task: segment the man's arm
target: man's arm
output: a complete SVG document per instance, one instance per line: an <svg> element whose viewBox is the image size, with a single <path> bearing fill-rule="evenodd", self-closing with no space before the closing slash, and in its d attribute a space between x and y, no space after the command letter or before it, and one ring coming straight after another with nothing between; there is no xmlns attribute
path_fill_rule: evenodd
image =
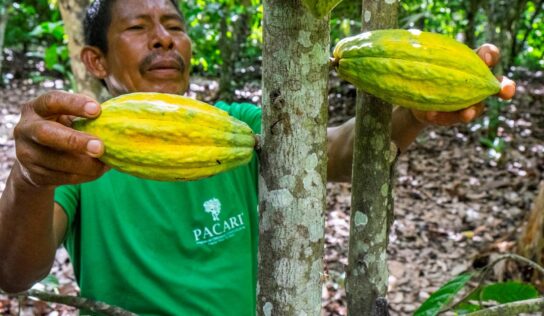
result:
<svg viewBox="0 0 544 316"><path fill-rule="evenodd" d="M327 177L328 181L345 182L351 181L355 119L353 118L338 127L328 128L327 134L328 140L328 158ZM427 124L417 120L410 110L401 107L397 107L393 110L392 121L392 140L400 151L404 152L426 126Z"/></svg>
<svg viewBox="0 0 544 316"><path fill-rule="evenodd" d="M54 189L50 188L42 189L28 183L23 178L20 165L16 163L8 179L5 190L0 201L0 251L3 255L3 259L0 263L0 288L10 293L21 292L31 287L34 283L47 275L51 268L58 245L62 242L66 230L67 218L63 210L53 202Z"/></svg>
<svg viewBox="0 0 544 316"><path fill-rule="evenodd" d="M67 217L61 207L54 203L54 190L58 185L80 183L98 178L106 171L106 167L96 158L103 154L103 144L94 137L76 131L70 128L71 122L70 116L89 117L96 117L101 110L97 102L87 97L61 92L52 92L35 99L24 106L20 121L17 125L14 132L17 160L6 183L6 187L0 200L0 252L2 256L0 263L0 288L10 293L24 291L45 276L51 268L57 248L63 239L67 225Z"/></svg>
<svg viewBox="0 0 544 316"><path fill-rule="evenodd" d="M483 103L479 103L468 108L454 112L425 112L396 107L393 112L392 119L392 140L399 149L404 152L426 126L431 125L448 126L460 123L467 123L475 119L484 111L485 107ZM355 119L353 118L340 126L328 129L328 156L327 177L328 181L332 181L347 182L351 181L353 148ZM479 48L477 52L482 59L490 66L495 65L499 60L499 50L493 45L486 44ZM501 90L498 95L501 99L511 99L515 93L515 83L505 77L501 77Z"/></svg>

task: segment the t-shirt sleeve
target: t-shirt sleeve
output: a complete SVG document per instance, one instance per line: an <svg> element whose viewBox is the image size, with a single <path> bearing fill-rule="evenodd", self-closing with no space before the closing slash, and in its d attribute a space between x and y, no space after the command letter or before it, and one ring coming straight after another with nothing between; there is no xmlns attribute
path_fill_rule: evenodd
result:
<svg viewBox="0 0 544 316"><path fill-rule="evenodd" d="M253 104L249 103L235 103L229 104L223 101L220 101L215 104L215 106L227 112L232 116L246 123L252 128L253 132L257 134L261 132L261 119L262 113L261 108Z"/></svg>
<svg viewBox="0 0 544 316"><path fill-rule="evenodd" d="M59 204L63 209L67 216L68 220L68 228L70 229L75 218L76 212L79 207L80 193L80 185L63 185L65 186L60 186L55 189L55 193L54 198L55 202Z"/></svg>

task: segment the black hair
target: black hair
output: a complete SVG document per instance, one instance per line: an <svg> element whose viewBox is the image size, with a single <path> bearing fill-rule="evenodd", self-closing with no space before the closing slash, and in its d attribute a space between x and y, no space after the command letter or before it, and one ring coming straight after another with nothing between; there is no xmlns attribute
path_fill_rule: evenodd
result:
<svg viewBox="0 0 544 316"><path fill-rule="evenodd" d="M85 45L94 46L100 49L106 55L108 51L107 38L108 29L111 23L111 10L113 3L117 0L95 0L88 6L83 24L84 30ZM178 1L176 0L170 0L182 18L183 21L183 16L179 8Z"/></svg>

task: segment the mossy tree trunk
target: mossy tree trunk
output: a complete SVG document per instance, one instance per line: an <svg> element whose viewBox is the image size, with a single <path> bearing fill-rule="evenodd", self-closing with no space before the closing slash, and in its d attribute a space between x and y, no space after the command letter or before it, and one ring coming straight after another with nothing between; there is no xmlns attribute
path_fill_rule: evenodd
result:
<svg viewBox="0 0 544 316"><path fill-rule="evenodd" d="M396 147L391 145L391 128L392 106L359 90L357 103L352 183L352 199L347 280L346 286L349 314L354 316L363 315L387 315L387 307L386 295L388 281L387 258L386 252L389 228L392 217L393 200L391 195L392 183L392 171L396 153ZM396 27L398 22L398 2L387 0L363 0L363 31L369 31Z"/></svg>
<svg viewBox="0 0 544 316"><path fill-rule="evenodd" d="M478 12L480 5L480 0L463 0L463 6L466 12L467 16L467 25L465 31L465 43L470 47L476 48L476 20Z"/></svg>
<svg viewBox="0 0 544 316"><path fill-rule="evenodd" d="M326 142L328 62L330 54L329 17L318 19L312 16L303 6L299 0L264 0L263 92L263 111L261 169L259 182L260 202L259 279L257 302L257 314L262 315L320 315L322 282L320 277L323 270L324 224L324 213L326 206L326 171L327 151Z"/></svg>
<svg viewBox="0 0 544 316"><path fill-rule="evenodd" d="M544 265L544 257L543 259L544 251L544 181L540 183L538 193L535 199L528 217L521 234L519 236L517 242L517 253L522 256L531 260L541 265ZM532 272L532 279L537 280L542 277L537 270Z"/></svg>
<svg viewBox="0 0 544 316"><path fill-rule="evenodd" d="M499 75L506 74L513 61L515 56L511 56L515 43L515 39L519 27L520 17L527 4L528 0L517 0L513 1L499 0L488 0L483 2L482 6L486 12L488 21L487 34L486 38L487 42L495 44L501 51L501 59L499 64L495 68L495 73Z"/></svg>
<svg viewBox="0 0 544 316"><path fill-rule="evenodd" d="M82 93L90 96L96 99L102 99L103 94L105 94L105 90L99 81L94 78L86 71L85 67L80 58L80 54L81 50L84 45L83 23L86 8L90 2L89 0L59 0L59 7L64 23L65 31L68 37L68 46L70 54L71 65L72 71L76 85L75 89L78 93Z"/></svg>
<svg viewBox="0 0 544 316"><path fill-rule="evenodd" d="M222 10L222 14L220 26L221 31L221 35L218 43L221 54L222 61L218 93L219 99L231 103L234 99L234 95L236 86L235 77L236 62L240 59L244 43L249 35L250 31L250 12L251 0L241 0L238 4L243 7L243 12L238 15L238 20L228 22L229 10L231 10L231 5L224 3Z"/></svg>
<svg viewBox="0 0 544 316"><path fill-rule="evenodd" d="M8 9L11 4L11 1L7 0L1 1L3 0L0 0L0 87L3 83L2 76L3 51L5 35L5 32L9 16L8 13Z"/></svg>

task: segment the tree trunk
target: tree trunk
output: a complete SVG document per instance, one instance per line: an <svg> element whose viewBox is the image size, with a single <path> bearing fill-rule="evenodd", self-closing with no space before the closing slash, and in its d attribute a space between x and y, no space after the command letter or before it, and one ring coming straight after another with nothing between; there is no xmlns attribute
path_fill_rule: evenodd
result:
<svg viewBox="0 0 544 316"><path fill-rule="evenodd" d="M488 18L487 41L496 45L501 51L501 62L495 67L497 75L501 75L508 71L509 67L511 66L513 46L515 45L514 38L517 34L520 13L522 13L527 3L527 0L505 1L507 0L487 0L484 5Z"/></svg>
<svg viewBox="0 0 544 316"><path fill-rule="evenodd" d="M475 48L477 44L476 41L476 17L477 17L480 4L480 0L464 0L464 6L467 16L467 26L465 30L465 42L470 48Z"/></svg>
<svg viewBox="0 0 544 316"><path fill-rule="evenodd" d="M510 58L510 64L513 64L517 55L521 52L530 34L533 30L533 25L535 20L539 15L544 7L544 1L542 0L538 2L534 2L535 7L535 11L529 20L526 26L526 29L521 41L518 42L517 37L514 37L514 41L512 46L512 50ZM520 30L522 26L520 25L516 33L517 34Z"/></svg>
<svg viewBox="0 0 544 316"><path fill-rule="evenodd" d="M265 0L263 4L264 10L263 28L264 32L263 59L263 112L261 165L259 182L260 200L259 281L257 300L257 314L262 315L320 315L322 283L320 277L323 270L324 232L324 211L326 207L326 172L327 150L326 142L328 63L330 55L329 17L317 19L297 0Z"/></svg>
<svg viewBox="0 0 544 316"><path fill-rule="evenodd" d="M517 242L517 253L522 256L531 260L543 266L544 244L544 182L542 182L539 188L539 192L535 200L523 231ZM536 270L533 277L541 277Z"/></svg>
<svg viewBox="0 0 544 316"><path fill-rule="evenodd" d="M80 54L81 50L84 45L83 22L86 8L89 4L89 0L59 0L59 7L64 23L65 31L68 37L68 45L71 61L71 66L76 86L76 91L92 97L98 100L105 98L102 96L106 93L101 83L87 72L85 67L80 58Z"/></svg>
<svg viewBox="0 0 544 316"><path fill-rule="evenodd" d="M352 183L352 200L349 247L346 289L349 315L388 315L386 296L388 280L387 259L386 253L390 223L392 219L392 169L396 155L396 147L391 145L391 128L392 106L359 90L357 103ZM390 28L396 28L398 21L398 1L363 0L363 31Z"/></svg>
<svg viewBox="0 0 544 316"><path fill-rule="evenodd" d="M221 32L221 36L219 40L219 46L223 63L221 69L218 95L221 100L228 102L232 102L234 98L235 82L235 67L236 61L240 59L241 52L244 51L242 47L249 34L249 22L250 18L249 13L250 0L243 0L239 3L244 7L243 13L241 13L236 21L230 22L233 24L229 27L227 22L228 12L230 9L228 5L224 5L222 19L220 24ZM227 34L230 32L231 35L230 39Z"/></svg>
<svg viewBox="0 0 544 316"><path fill-rule="evenodd" d="M8 8L10 4L10 1L6 1L0 8L0 87L3 83L2 75L2 71L3 55L3 51L5 35L5 31L7 24L9 16L8 13Z"/></svg>

